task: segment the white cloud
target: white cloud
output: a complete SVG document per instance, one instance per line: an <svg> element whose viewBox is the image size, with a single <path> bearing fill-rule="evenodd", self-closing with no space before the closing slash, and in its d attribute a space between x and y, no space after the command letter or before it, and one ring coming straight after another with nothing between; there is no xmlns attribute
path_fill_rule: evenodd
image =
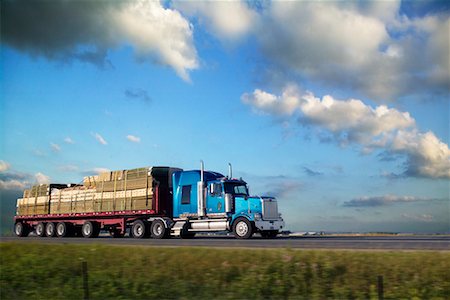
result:
<svg viewBox="0 0 450 300"><path fill-rule="evenodd" d="M75 143L72 139L71 137L66 137L64 140L65 143L70 144L75 144Z"/></svg>
<svg viewBox="0 0 450 300"><path fill-rule="evenodd" d="M29 187L29 183L28 182L24 182L16 179L8 180L1 180L0 178L0 190L23 190Z"/></svg>
<svg viewBox="0 0 450 300"><path fill-rule="evenodd" d="M141 140L140 137L139 137L132 135L128 135L126 136L127 140L129 140L130 142L139 143L140 143Z"/></svg>
<svg viewBox="0 0 450 300"><path fill-rule="evenodd" d="M46 184L50 183L50 177L40 172L39 172L35 174L35 179L38 184Z"/></svg>
<svg viewBox="0 0 450 300"><path fill-rule="evenodd" d="M110 169L107 168L97 167L93 169L91 173L95 173L98 174L106 172L110 172Z"/></svg>
<svg viewBox="0 0 450 300"><path fill-rule="evenodd" d="M2 42L32 55L41 55L50 59L69 60L80 60L106 66L111 63L107 60L108 50L122 46L131 46L136 56L139 61L154 61L172 67L183 80L189 80L188 72L198 67L197 53L193 41L193 27L178 11L164 7L160 1L148 0L138 0L136 1L91 1L87 2L71 1L51 2L41 1L37 2L17 1L8 2L3 6L2 23Z"/></svg>
<svg viewBox="0 0 450 300"><path fill-rule="evenodd" d="M197 54L193 44L193 32L191 24L185 19L181 15L178 11L164 8L159 1L139 1L129 2L121 10L117 10L112 13L113 21L112 25L114 30L119 33L119 39L124 39L129 41L134 46L138 57L142 58L155 57L163 63L168 65L175 69L178 75L185 80L189 80L188 70L196 69L198 67Z"/></svg>
<svg viewBox="0 0 450 300"><path fill-rule="evenodd" d="M354 144L360 146L362 152L369 153L377 148L383 150L388 154L394 154L407 157L405 175L411 176L435 178L450 178L450 151L447 145L438 139L432 132L422 133L417 130L415 120L406 112L401 112L395 109L382 105L373 108L356 99L342 100L337 100L330 96L325 96L321 99L308 92L302 93L295 86L290 85L278 96L257 89L251 94L243 94L241 98L244 103L250 105L254 110L279 117L287 118L294 114L298 115L299 122L303 125L311 126L319 132L331 135L332 140L341 145Z"/></svg>
<svg viewBox="0 0 450 300"><path fill-rule="evenodd" d="M204 26L208 30L221 39L228 41L234 41L241 38L253 29L259 17L255 11L249 8L245 2L224 0L226 1L175 1L174 6L182 12L190 16L196 16L199 20L200 24Z"/></svg>
<svg viewBox="0 0 450 300"><path fill-rule="evenodd" d="M401 96L416 95L447 94L450 82L449 61L449 34L450 18L445 13L428 14L424 17L409 18L400 12L401 1L354 2L336 1L276 1L256 4L243 1L176 1L173 6L192 18L197 18L199 24L222 40L235 40L247 35L252 35L267 61L263 63L264 72L257 73L271 85L297 78L324 88L335 88L352 92L379 102L394 101Z"/></svg>
<svg viewBox="0 0 450 300"><path fill-rule="evenodd" d="M104 138L98 133L94 133L92 134L97 141L101 144L103 145L107 145L108 144Z"/></svg>
<svg viewBox="0 0 450 300"><path fill-rule="evenodd" d="M34 184L41 184L50 182L50 177L40 172L39 172L34 175L27 173L20 172L10 169L10 165L4 161L0 160L0 190L10 190L19 191L28 188Z"/></svg>
<svg viewBox="0 0 450 300"><path fill-rule="evenodd" d="M8 170L10 168L10 164L5 161L1 160L0 161L0 172L4 172Z"/></svg>
<svg viewBox="0 0 450 300"><path fill-rule="evenodd" d="M54 143L50 143L51 148L53 152L60 152L61 150L61 148L58 144Z"/></svg>

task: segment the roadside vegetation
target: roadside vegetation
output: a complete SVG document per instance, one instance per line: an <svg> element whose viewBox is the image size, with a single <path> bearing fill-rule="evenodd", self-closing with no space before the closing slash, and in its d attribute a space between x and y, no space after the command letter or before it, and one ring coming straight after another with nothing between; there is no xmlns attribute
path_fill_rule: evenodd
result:
<svg viewBox="0 0 450 300"><path fill-rule="evenodd" d="M377 276L384 276L384 299L447 299L450 294L450 252L336 251L277 249L243 249L173 248L130 246L88 245L56 245L13 243L0 243L1 264L0 269L0 299L84 299L82 261L87 263L89 299L378 299L377 288Z"/></svg>

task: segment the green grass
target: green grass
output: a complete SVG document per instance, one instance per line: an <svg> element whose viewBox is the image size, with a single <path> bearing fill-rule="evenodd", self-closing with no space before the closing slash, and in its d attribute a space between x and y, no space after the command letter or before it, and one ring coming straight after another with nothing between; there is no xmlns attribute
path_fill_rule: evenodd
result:
<svg viewBox="0 0 450 300"><path fill-rule="evenodd" d="M380 252L358 251L324 251L280 249L276 250L184 248L161 248L130 246L84 245L55 245L12 243L0 243L1 265L0 283L1 299L83 299L83 288L81 262L87 261L90 299L329 299L377 299L377 275L384 276L384 299L450 299L450 252Z"/></svg>

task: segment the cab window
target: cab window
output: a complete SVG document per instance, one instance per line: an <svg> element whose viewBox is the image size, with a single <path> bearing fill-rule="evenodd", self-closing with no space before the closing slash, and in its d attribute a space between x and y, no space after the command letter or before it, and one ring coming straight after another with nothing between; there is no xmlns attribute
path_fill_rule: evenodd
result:
<svg viewBox="0 0 450 300"><path fill-rule="evenodd" d="M191 186L189 185L187 186L182 186L182 195L181 204L190 204Z"/></svg>

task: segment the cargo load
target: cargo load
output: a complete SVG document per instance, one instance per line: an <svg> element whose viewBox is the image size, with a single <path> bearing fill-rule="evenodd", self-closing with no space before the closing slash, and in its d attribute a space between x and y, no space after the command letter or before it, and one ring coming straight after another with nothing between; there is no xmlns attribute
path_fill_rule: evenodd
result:
<svg viewBox="0 0 450 300"><path fill-rule="evenodd" d="M49 214L64 214L123 211L136 210L148 210L153 209L153 198L155 186L161 183L154 178L155 173L161 173L161 168L144 167L135 169L104 172L94 176L86 176L83 180L83 184L71 184L67 185L57 184L46 184L36 185L29 189L24 191L23 198L18 199L17 204L17 215L21 216ZM169 187L162 186L163 190Z"/></svg>

